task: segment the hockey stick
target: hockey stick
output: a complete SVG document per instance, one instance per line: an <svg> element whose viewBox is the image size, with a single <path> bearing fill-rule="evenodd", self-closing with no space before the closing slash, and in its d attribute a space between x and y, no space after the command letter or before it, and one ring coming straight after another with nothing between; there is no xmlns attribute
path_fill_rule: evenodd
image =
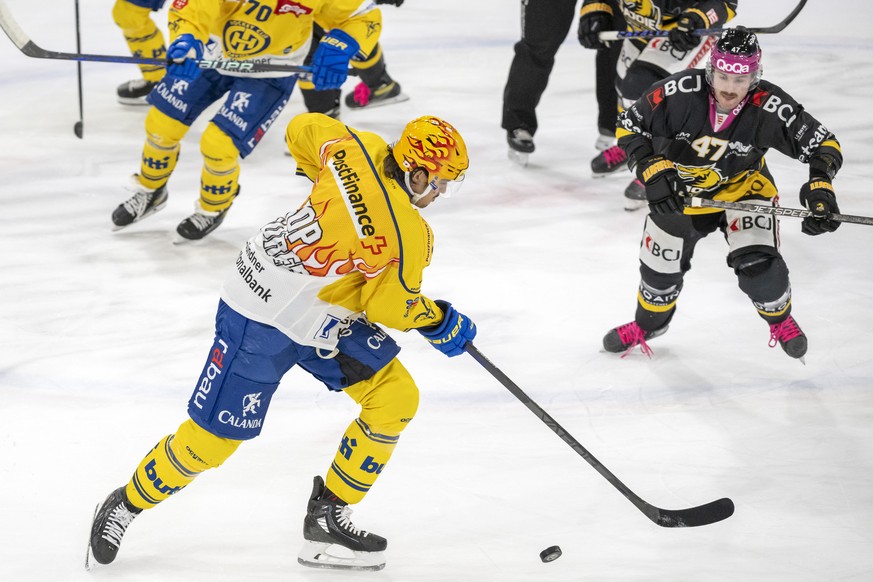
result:
<svg viewBox="0 0 873 582"><path fill-rule="evenodd" d="M670 31L666 30L642 30L640 31L606 31L599 33L598 38L602 41L607 41L622 40L628 38L641 38L646 39L669 36ZM797 16L806 4L807 0L800 0L799 4L780 22L770 27L744 27L747 31L758 34L773 34L778 33L785 29ZM724 28L712 28L710 29L695 29L694 33L701 36L711 36L720 35Z"/></svg>
<svg viewBox="0 0 873 582"><path fill-rule="evenodd" d="M474 346L471 342L467 342L464 349L468 353L566 443L574 450L648 518L656 524L663 527L693 527L711 524L726 519L734 513L734 503L728 498L724 498L699 506L677 510L661 509L646 502L633 492L602 464L556 421L536 403Z"/></svg>
<svg viewBox="0 0 873 582"><path fill-rule="evenodd" d="M685 201L686 207L705 207L735 210L758 214L763 214L801 218L814 217L814 213L806 209L787 208L775 206L770 206L713 200L694 197ZM822 219L851 223L873 225L873 217L829 213Z"/></svg>
<svg viewBox="0 0 873 582"><path fill-rule="evenodd" d="M81 62L77 62L78 95L79 115L79 120L74 125L74 133L79 139L83 139L83 93L82 66ZM80 28L80 23L79 0L75 0L75 18L76 40L76 47L77 53L81 53Z"/></svg>
<svg viewBox="0 0 873 582"><path fill-rule="evenodd" d="M24 32L13 18L4 1L0 0L0 27L18 48L26 55L33 58L130 64L141 64L163 66L167 65L166 60L141 57L68 53L45 50L34 43ZM311 73L311 67L289 65L227 60L204 60L197 61L201 69L216 69L239 72L252 73L275 71L293 73ZM356 71L350 71L349 75L355 75Z"/></svg>

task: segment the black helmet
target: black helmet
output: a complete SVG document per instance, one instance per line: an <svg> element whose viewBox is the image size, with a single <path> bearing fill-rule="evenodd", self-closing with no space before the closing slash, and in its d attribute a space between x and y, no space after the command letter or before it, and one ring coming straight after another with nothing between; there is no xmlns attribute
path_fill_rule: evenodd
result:
<svg viewBox="0 0 873 582"><path fill-rule="evenodd" d="M706 68L706 77L711 86L714 69L729 74L753 74L753 79L750 88L754 88L760 80L762 72L761 59L761 49L756 35L741 27L724 30L712 50Z"/></svg>

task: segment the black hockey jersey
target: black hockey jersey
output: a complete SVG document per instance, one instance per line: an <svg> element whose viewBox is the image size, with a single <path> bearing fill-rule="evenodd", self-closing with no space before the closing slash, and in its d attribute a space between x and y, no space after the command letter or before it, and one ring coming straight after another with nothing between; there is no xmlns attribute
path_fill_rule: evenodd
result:
<svg viewBox="0 0 873 582"><path fill-rule="evenodd" d="M633 30L666 30L674 28L682 13L690 9L697 13L706 24L705 28L721 27L736 14L738 0L616 0L621 12L629 26ZM602 4L604 0L585 0L583 7L596 4Z"/></svg>
<svg viewBox="0 0 873 582"><path fill-rule="evenodd" d="M832 178L842 164L841 149L836 137L781 88L763 79L732 112L731 118L718 114L703 69L690 69L673 75L651 86L635 104L619 115L617 133L619 146L627 152L631 168L652 155L661 154L674 163L690 194L711 199L727 186L744 180L751 172L765 170L764 155L771 148L810 166L810 177ZM731 199L736 200L744 197L744 192L737 192Z"/></svg>

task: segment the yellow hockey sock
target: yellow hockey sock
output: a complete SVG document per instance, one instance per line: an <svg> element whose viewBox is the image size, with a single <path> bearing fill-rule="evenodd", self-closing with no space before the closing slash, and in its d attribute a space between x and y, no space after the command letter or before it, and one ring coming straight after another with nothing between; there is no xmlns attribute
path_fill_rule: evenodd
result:
<svg viewBox="0 0 873 582"><path fill-rule="evenodd" d="M151 107L145 121L146 137L141 158L140 181L146 188L155 189L165 185L176 166L180 150L180 142L187 132L189 127L161 112L156 107Z"/></svg>
<svg viewBox="0 0 873 582"><path fill-rule="evenodd" d="M204 161L201 177L200 198L200 206L205 210L211 212L218 212L229 208L238 192L238 181L240 172L239 157L239 152L230 137L214 124L210 122L201 139L200 146Z"/></svg>
<svg viewBox="0 0 873 582"><path fill-rule="evenodd" d="M219 466L233 453L242 441L221 438L211 434L189 419L181 425L175 434L164 437L142 460L126 487L126 495L132 504L141 509L151 508L188 485L197 475L207 469Z"/></svg>
<svg viewBox="0 0 873 582"><path fill-rule="evenodd" d="M125 0L117 0L113 8L112 14L115 22L121 29L132 55L158 59L163 59L166 55L166 48L163 34L151 19L149 9L137 6ZM164 76L165 67L158 65L139 65L145 80L152 82L157 82Z"/></svg>
<svg viewBox="0 0 873 582"><path fill-rule="evenodd" d="M396 358L368 381L360 382L343 390L362 406L360 417L351 423L343 435L340 445L326 477L326 488L350 505L361 501L373 485L391 456L399 439L399 435L412 419L417 409L419 398L418 390L411 377Z"/></svg>

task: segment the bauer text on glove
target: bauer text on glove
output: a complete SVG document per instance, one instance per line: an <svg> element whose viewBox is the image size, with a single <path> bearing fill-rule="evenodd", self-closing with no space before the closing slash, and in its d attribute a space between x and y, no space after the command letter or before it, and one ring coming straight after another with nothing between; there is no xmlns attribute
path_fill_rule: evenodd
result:
<svg viewBox="0 0 873 582"><path fill-rule="evenodd" d="M437 325L417 329L434 347L450 357L456 356L463 353L465 344L475 338L477 330L474 323L465 315L457 311L449 302L438 300L434 302L443 310L443 320Z"/></svg>
<svg viewBox="0 0 873 582"><path fill-rule="evenodd" d="M312 70L312 80L315 90L319 91L340 88L348 76L349 62L359 51L359 43L347 33L339 29L333 29L322 38L313 56L311 64Z"/></svg>

